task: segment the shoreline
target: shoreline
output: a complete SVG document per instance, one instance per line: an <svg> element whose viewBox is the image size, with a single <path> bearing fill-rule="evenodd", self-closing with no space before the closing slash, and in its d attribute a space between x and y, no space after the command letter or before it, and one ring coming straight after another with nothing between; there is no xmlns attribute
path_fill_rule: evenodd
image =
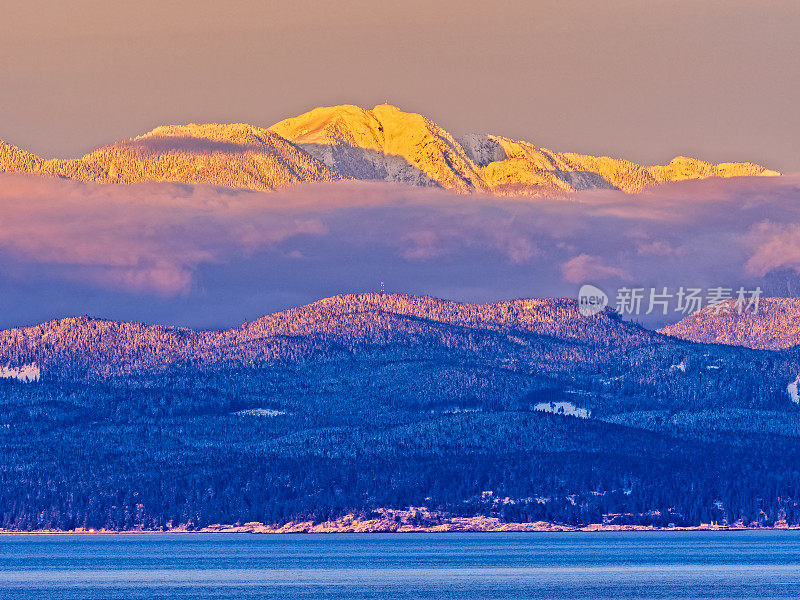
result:
<svg viewBox="0 0 800 600"><path fill-rule="evenodd" d="M0 529L0 535L57 535L138 534L261 534L266 535L301 534L392 533L509 533L581 532L656 531L662 532L677 531L748 531L752 530L789 531L800 531L800 526L792 525L782 521L768 527L739 522L732 524L705 523L694 526L668 526L609 524L568 525L543 521L529 522L503 522L495 517L452 517L413 507L408 510L380 509L373 511L371 518L353 515L346 515L335 520L316 523L312 521L294 521L279 525L252 522L241 524L215 524L200 528L187 525L172 526L165 529L138 529L116 530L105 529L37 530L29 531Z"/></svg>
<svg viewBox="0 0 800 600"><path fill-rule="evenodd" d="M421 535L439 533L454 534L483 533L487 534L504 533L597 533L620 532L731 532L756 531L800 531L800 526L760 527L741 527L725 526L711 527L697 526L675 527L631 526L613 526L607 527L590 525L581 527L557 526L550 528L520 528L516 527L489 529L406 528L395 530L366 530L347 529L305 530L289 530L283 531L278 528L250 529L244 526L212 526L206 528L196 529L173 528L164 530L142 529L116 530L101 529L49 530L0 530L0 539L4 536L56 536L67 535L84 536L107 535L177 535L220 534L281 536L286 535L336 535L359 534L417 534Z"/></svg>

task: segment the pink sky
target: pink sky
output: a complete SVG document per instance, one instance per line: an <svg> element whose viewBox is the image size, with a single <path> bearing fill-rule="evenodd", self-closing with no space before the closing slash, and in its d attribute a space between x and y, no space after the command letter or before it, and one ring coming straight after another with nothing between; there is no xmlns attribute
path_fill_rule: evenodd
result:
<svg viewBox="0 0 800 600"><path fill-rule="evenodd" d="M265 126L315 106L349 102L369 106L387 100L407 110L425 113L452 132L485 131L526 139L553 149L622 156L644 163L663 162L678 154L697 155L712 161L748 160L787 172L800 171L800 98L799 3L795 0L673 0L442 2L309 2L142 0L136 2L35 0L4 4L0 21L0 138L45 156L75 156L116 139L129 138L166 122L243 121Z"/></svg>

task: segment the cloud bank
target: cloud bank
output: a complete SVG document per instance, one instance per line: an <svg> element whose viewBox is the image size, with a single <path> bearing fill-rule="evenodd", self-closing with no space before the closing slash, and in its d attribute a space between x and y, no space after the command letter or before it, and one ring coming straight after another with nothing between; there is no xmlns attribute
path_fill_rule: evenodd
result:
<svg viewBox="0 0 800 600"><path fill-rule="evenodd" d="M631 195L613 191L583 192L564 199L499 198L377 183L310 184L271 194L201 185L161 184L105 185L0 173L0 327L86 312L117 318L150 320L199 326L227 326L284 307L341 292L374 289L384 280L388 289L477 301L523 296L573 296L580 283L596 283L611 293L620 285L651 287L768 285L771 277L793 277L800 269L800 176L708 180L672 184Z"/></svg>

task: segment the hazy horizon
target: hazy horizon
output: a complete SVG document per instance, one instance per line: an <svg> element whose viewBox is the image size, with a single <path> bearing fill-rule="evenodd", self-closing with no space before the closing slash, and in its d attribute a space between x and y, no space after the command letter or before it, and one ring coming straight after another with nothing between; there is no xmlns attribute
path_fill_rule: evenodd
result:
<svg viewBox="0 0 800 600"><path fill-rule="evenodd" d="M131 138L164 123L246 122L264 127L317 106L351 103L369 107L387 100L405 110L422 113L456 134L478 131L505 135L557 150L624 157L645 164L665 163L678 154L714 161L751 161L788 173L800 171L800 151L797 146L800 56L796 49L796 32L800 27L800 6L795 2L606 2L504 2L490 7L481 3L408 3L390 6L350 1L335 5L301 2L288 5L239 0L220 5L213 1L116 3L81 0L69 4L40 0L6 7L0 29L0 84L0 139L45 157L74 157L115 140Z"/></svg>

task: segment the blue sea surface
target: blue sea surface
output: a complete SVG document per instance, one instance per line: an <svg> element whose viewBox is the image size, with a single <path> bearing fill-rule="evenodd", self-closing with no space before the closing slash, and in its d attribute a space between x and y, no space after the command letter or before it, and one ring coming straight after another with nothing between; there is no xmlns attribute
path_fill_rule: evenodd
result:
<svg viewBox="0 0 800 600"><path fill-rule="evenodd" d="M560 533L259 535L235 534L6 535L0 536L0 598L64 600L79 599L127 600L316 599L568 599L800 599L800 531L666 532L600 532Z"/></svg>

